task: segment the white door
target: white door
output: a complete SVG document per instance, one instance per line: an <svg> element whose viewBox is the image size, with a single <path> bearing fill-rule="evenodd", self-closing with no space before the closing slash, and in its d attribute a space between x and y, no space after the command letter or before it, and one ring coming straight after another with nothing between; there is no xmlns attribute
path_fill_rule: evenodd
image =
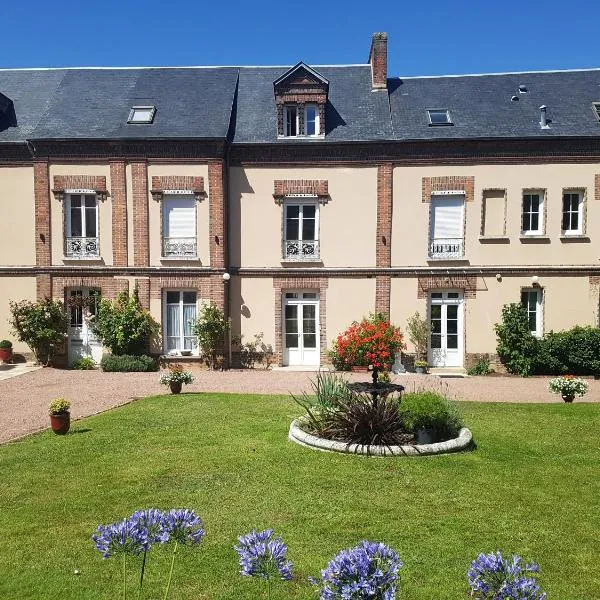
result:
<svg viewBox="0 0 600 600"><path fill-rule="evenodd" d="M70 367L78 358L89 357L98 363L102 360L103 348L102 344L92 333L89 320L96 313L100 299L100 290L91 288L80 288L67 290L67 302L69 314L68 337L68 361Z"/></svg>
<svg viewBox="0 0 600 600"><path fill-rule="evenodd" d="M434 367L463 367L463 293L455 291L431 292L429 310L431 331L429 349L429 364Z"/></svg>
<svg viewBox="0 0 600 600"><path fill-rule="evenodd" d="M314 292L285 292L283 304L284 322L284 364L291 366L316 366L320 365L319 332L319 301L318 294Z"/></svg>

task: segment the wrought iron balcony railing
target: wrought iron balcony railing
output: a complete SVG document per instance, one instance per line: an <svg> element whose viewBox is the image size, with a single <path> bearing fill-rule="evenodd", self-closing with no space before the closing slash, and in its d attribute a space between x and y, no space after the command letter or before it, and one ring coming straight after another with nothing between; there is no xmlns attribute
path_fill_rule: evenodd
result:
<svg viewBox="0 0 600 600"><path fill-rule="evenodd" d="M431 241L429 248L429 259L446 260L459 259L463 257L464 253L464 238L439 238Z"/></svg>
<svg viewBox="0 0 600 600"><path fill-rule="evenodd" d="M65 256L71 258L96 258L100 256L99 238L95 237L66 237L65 244Z"/></svg>
<svg viewBox="0 0 600 600"><path fill-rule="evenodd" d="M319 260L320 256L319 251L319 240L284 240L283 245L283 255L285 259L302 261Z"/></svg>
<svg viewBox="0 0 600 600"><path fill-rule="evenodd" d="M162 256L165 258L197 258L197 243L196 238L183 238L163 237L163 241Z"/></svg>

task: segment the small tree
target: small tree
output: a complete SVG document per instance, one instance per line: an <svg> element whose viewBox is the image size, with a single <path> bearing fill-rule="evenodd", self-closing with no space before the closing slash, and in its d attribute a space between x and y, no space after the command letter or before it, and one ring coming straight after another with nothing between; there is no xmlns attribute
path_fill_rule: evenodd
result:
<svg viewBox="0 0 600 600"><path fill-rule="evenodd" d="M101 301L97 314L91 321L91 326L94 333L102 342L104 346L108 347L114 355L140 355L147 352L150 337L158 332L160 326L152 317L149 312L141 307L137 287L132 294L121 292L115 302L105 299Z"/></svg>
<svg viewBox="0 0 600 600"><path fill-rule="evenodd" d="M431 328L427 320L421 317L419 312L417 310L412 316L407 319L407 329L410 341L414 346L417 360L426 360L427 356L428 343L431 330Z"/></svg>
<svg viewBox="0 0 600 600"><path fill-rule="evenodd" d="M205 356L208 358L210 369L213 370L216 362L216 352L218 345L224 341L224 336L230 328L230 324L229 320L225 318L224 314L217 305L212 303L203 303L200 311L200 315L193 327L194 334L197 336L199 346Z"/></svg>
<svg viewBox="0 0 600 600"><path fill-rule="evenodd" d="M64 342L66 335L68 323L66 311L62 302L47 298L39 302L26 301L10 302L10 309L11 315L9 322L17 338L28 345L34 354L36 361L45 366L49 365L57 350Z"/></svg>
<svg viewBox="0 0 600 600"><path fill-rule="evenodd" d="M523 305L518 303L503 305L502 312L502 322L495 324L494 328L497 336L497 352L502 362L510 373L525 376L529 375L535 362L538 349L538 341L530 330L527 312Z"/></svg>

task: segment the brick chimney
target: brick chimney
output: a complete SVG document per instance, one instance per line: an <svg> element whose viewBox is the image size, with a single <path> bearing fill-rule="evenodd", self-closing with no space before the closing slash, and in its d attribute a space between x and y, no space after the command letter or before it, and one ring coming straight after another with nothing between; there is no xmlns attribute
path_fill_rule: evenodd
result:
<svg viewBox="0 0 600 600"><path fill-rule="evenodd" d="M387 33L383 32L378 32L373 34L369 57L369 61L372 71L372 84L374 90L387 89Z"/></svg>

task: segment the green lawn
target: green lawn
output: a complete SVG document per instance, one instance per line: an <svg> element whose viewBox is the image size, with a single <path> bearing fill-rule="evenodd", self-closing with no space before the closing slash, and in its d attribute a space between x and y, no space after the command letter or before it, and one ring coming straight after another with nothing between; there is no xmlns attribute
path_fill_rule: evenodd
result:
<svg viewBox="0 0 600 600"><path fill-rule="evenodd" d="M262 596L256 581L238 577L237 560L232 548L237 536L253 528L273 527L287 542L295 568L294 582L280 584L275 598L314 598L306 576L316 575L334 553L364 538L383 541L398 550L403 562L401 600L455 600L467 597L465 571L478 552L500 549L536 559L543 569L540 580L552 600L589 600L600 598L600 510L599 443L600 405L585 404L519 405L466 403L460 406L479 446L475 452L425 458L368 458L317 452L287 442L287 428L299 409L287 397L214 394L185 394L178 397L154 397L75 423L70 435L62 437L47 432L0 448L0 599L118 599L121 565L113 560L102 560L89 539L97 525L122 518L139 508L192 507L205 520L207 535L200 548L182 552L176 567L171 598L256 600ZM161 598L156 574L165 572L168 558L159 551L150 557L147 598Z"/></svg>

